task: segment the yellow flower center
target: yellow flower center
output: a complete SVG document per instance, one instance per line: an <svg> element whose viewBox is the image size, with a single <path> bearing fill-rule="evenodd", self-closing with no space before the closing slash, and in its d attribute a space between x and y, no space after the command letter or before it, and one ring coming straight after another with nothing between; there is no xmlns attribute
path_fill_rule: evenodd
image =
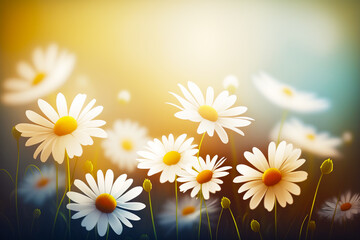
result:
<svg viewBox="0 0 360 240"><path fill-rule="evenodd" d="M195 207L191 206L186 206L188 207L184 207L182 210L182 215L185 216L186 216L195 212Z"/></svg>
<svg viewBox="0 0 360 240"><path fill-rule="evenodd" d="M285 86L282 90L284 94L290 97L293 96L293 91L290 89L286 87Z"/></svg>
<svg viewBox="0 0 360 240"><path fill-rule="evenodd" d="M205 170L201 171L197 176L196 179L199 184L202 184L208 182L212 179L213 173L211 170Z"/></svg>
<svg viewBox="0 0 360 240"><path fill-rule="evenodd" d="M311 141L315 139L315 135L313 134L307 134L306 137L307 139L311 140Z"/></svg>
<svg viewBox="0 0 360 240"><path fill-rule="evenodd" d="M282 178L281 172L276 168L269 168L263 173L262 180L266 186L272 186L278 183Z"/></svg>
<svg viewBox="0 0 360 240"><path fill-rule="evenodd" d="M177 151L170 151L165 154L163 158L163 162L167 165L173 165L177 164L180 160L181 156Z"/></svg>
<svg viewBox="0 0 360 240"><path fill-rule="evenodd" d="M217 121L218 117L218 114L216 110L212 107L207 105L202 105L204 106L200 106L198 110L199 113L203 118L213 122Z"/></svg>
<svg viewBox="0 0 360 240"><path fill-rule="evenodd" d="M61 136L69 134L76 130L77 126L77 122L73 117L69 116L64 116L57 120L57 121L54 126L54 133L59 136Z"/></svg>
<svg viewBox="0 0 360 240"><path fill-rule="evenodd" d="M37 85L43 81L46 76L46 74L41 72L37 74L34 78L32 82L32 85Z"/></svg>
<svg viewBox="0 0 360 240"><path fill-rule="evenodd" d="M126 139L122 141L121 145L123 149L127 151L131 151L133 148L133 144L131 140Z"/></svg>
<svg viewBox="0 0 360 240"><path fill-rule="evenodd" d="M352 206L352 204L348 202L345 203L340 206L341 211L345 211L349 210Z"/></svg>
<svg viewBox="0 0 360 240"><path fill-rule="evenodd" d="M96 198L95 205L98 210L104 213L110 213L114 211L117 205L117 203L115 199L112 195L105 193L103 193Z"/></svg>
<svg viewBox="0 0 360 240"><path fill-rule="evenodd" d="M44 177L41 178L37 181L36 186L37 188L41 188L45 187L49 182L49 179Z"/></svg>

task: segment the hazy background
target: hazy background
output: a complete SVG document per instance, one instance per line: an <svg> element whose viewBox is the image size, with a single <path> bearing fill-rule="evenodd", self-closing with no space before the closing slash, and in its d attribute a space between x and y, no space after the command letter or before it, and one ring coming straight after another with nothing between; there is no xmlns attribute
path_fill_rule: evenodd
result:
<svg viewBox="0 0 360 240"><path fill-rule="evenodd" d="M282 110L268 102L255 88L251 81L252 75L262 70L299 89L311 91L331 101L331 107L328 111L312 114L290 114L300 118L307 124L314 125L321 131L327 131L337 137L347 130L354 134L353 145L341 147L342 158L335 160L334 174L325 177L319 192L317 207L325 200L349 189L359 193L359 122L360 52L359 1L60 1L0 1L0 82L16 75L16 64L21 60L31 61L33 49L38 46L46 47L54 42L78 56L75 69L68 80L58 91L64 93L69 103L77 93L86 93L89 100L93 98L105 108L99 118L107 121L106 128L110 128L116 119L130 119L149 129L149 135L156 138L172 133L179 135L185 132L200 142L200 136L196 134L197 124L175 118L176 109L164 102L177 102L168 92L180 93L177 83L185 84L189 81L196 82L205 92L206 86L213 86L217 95L222 89L222 81L227 74L235 74L241 82L237 92L238 103L249 108L245 115L256 119L252 125L244 129L246 137L235 135L238 162L244 162L243 152L255 146L267 151L269 131L280 119ZM15 174L16 162L16 144L11 135L11 127L18 123L28 121L25 116L25 109L38 110L37 103L26 106L12 107L0 105L1 140L0 166ZM309 180L300 185L303 191L302 196L294 198L294 204L279 210L279 231L282 237L291 228L289 236L298 236L299 222L290 227L291 220L301 221L305 214L299 215L299 211L308 211L319 172L317 168L324 159L315 159L315 169ZM93 146L84 147L84 154L79 160L75 177L83 179L82 163L88 159L93 160L98 152L97 168L104 170L112 168L117 175L124 172L103 156L99 138ZM256 211L251 211L243 224L239 221L244 236L256 238L247 225L252 218L260 218L265 235L272 236L273 213L268 213L261 204ZM155 214L160 211L165 198L173 198L173 184L159 184L159 174L150 178L154 184L153 197L159 200L154 206ZM201 155L207 154L225 156L231 159L230 144L224 145L216 136L211 139L206 135ZM12 187L5 175L0 175L2 189L0 197L2 212L13 220L12 198L8 201ZM139 223L134 223L135 229L125 230L124 235L136 239L140 233L152 234L147 208L140 213L144 219ZM25 148L23 138L21 144L21 175L29 163L41 165L40 161L31 159L35 147ZM117 103L117 92L122 89L128 89L132 95L131 103L124 106ZM224 178L223 191L211 197L220 198L226 194L235 202L231 192L232 176ZM142 183L147 171L139 170L128 174L138 185ZM318 235L327 235L328 221L318 221ZM249 201L241 201L238 206L237 217L241 218L248 207ZM31 221L32 206L23 205L20 198L22 214ZM225 214L222 230L235 234L233 226L225 223L231 219ZM73 228L85 236L85 231L78 220L72 223ZM356 228L349 223L346 229L349 236L355 234ZM53 103L57 92L43 99ZM44 226L40 225L37 234L41 236ZM147 204L146 193L139 198ZM343 232L345 226L339 226L336 230ZM1 228L7 227L5 222L1 220ZM53 164L51 157L46 164ZM302 168L306 170L310 167L306 165ZM53 219L49 212L48 219ZM207 232L204 226L204 237Z"/></svg>

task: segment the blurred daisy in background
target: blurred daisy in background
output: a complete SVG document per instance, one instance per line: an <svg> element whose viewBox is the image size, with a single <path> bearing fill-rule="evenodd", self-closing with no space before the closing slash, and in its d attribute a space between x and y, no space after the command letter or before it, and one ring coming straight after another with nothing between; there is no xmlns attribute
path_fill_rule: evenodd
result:
<svg viewBox="0 0 360 240"><path fill-rule="evenodd" d="M338 157L340 154L336 148L343 142L340 138L332 137L326 132L317 133L316 129L311 126L305 125L298 119L293 118L288 121L284 123L281 134L280 139L291 143L300 148L304 151L322 157ZM277 141L280 125L279 123L271 132L270 137L272 140Z"/></svg>
<svg viewBox="0 0 360 240"><path fill-rule="evenodd" d="M37 170L29 171L20 185L18 191L22 198L26 202L30 202L38 206L43 205L46 200L48 200L55 195L56 191L56 171L54 166L47 166L45 165L41 167L41 173ZM59 171L58 176L59 178L58 187L62 189L65 177L63 173ZM50 200L56 200L55 199Z"/></svg>
<svg viewBox="0 0 360 240"><path fill-rule="evenodd" d="M345 131L342 135L342 139L344 143L349 144L351 144L353 141L353 135L351 131Z"/></svg>
<svg viewBox="0 0 360 240"><path fill-rule="evenodd" d="M285 207L287 203L292 205L293 201L291 194L300 195L301 190L299 186L294 183L299 182L306 181L308 174L304 171L293 171L305 163L305 159L299 159L301 153L301 149L294 149L292 144L288 144L284 141L282 141L277 148L275 142L270 142L268 149L268 161L259 149L255 147L253 149L253 153L247 151L243 154L247 161L253 165L255 169L243 164L237 165L237 170L241 175L234 178L233 183L245 183L239 188L238 193L246 192L243 197L244 200L252 197L250 201L250 208L255 209L259 204L264 197L264 207L270 212L274 208L275 200L283 207Z"/></svg>
<svg viewBox="0 0 360 240"><path fill-rule="evenodd" d="M46 118L30 110L26 110L26 117L34 123L21 123L16 125L16 129L20 132L22 137L30 137L25 144L25 146L30 146L41 143L35 151L33 156L35 160L41 151L40 159L43 163L47 160L51 153L55 161L60 164L64 161L65 150L70 158L82 155L82 145L92 145L93 141L91 137L98 137L103 138L107 137L107 133L99 127L103 126L106 122L102 120L92 120L102 112L103 108L102 106L93 107L96 101L94 98L82 110L86 98L86 94L78 94L74 99L70 107L69 112L66 100L63 94L59 93L56 100L57 108L57 113L52 106L42 99L37 100L40 109L46 117Z"/></svg>
<svg viewBox="0 0 360 240"><path fill-rule="evenodd" d="M322 111L328 109L330 105L328 100L318 98L312 93L299 91L289 85L281 83L276 80L267 74L262 71L253 77L253 81L256 87L268 100L284 109L297 112L305 113Z"/></svg>
<svg viewBox="0 0 360 240"><path fill-rule="evenodd" d="M195 223L196 227L199 223L200 207L200 202L194 198L187 196L181 196L178 207L178 223L179 231L182 232L192 230ZM176 222L176 218L174 209L176 208L175 200L167 200L165 204L163 205L162 210L158 215L158 221L161 226L169 233L175 230ZM215 200L210 200L207 204L207 209L210 216L219 210L217 199L213 199ZM206 212L202 210L202 214L206 215Z"/></svg>
<svg viewBox="0 0 360 240"><path fill-rule="evenodd" d="M34 50L33 55L32 63L28 63L24 61L19 62L17 69L19 76L14 78L7 79L4 83L4 88L6 92L2 94L2 100L5 104L12 105L16 105L27 104L32 102L39 98L46 96L56 90L65 83L73 70L75 63L75 56L66 50L60 50L56 44L52 44L45 50L39 47Z"/></svg>
<svg viewBox="0 0 360 240"><path fill-rule="evenodd" d="M247 111L247 107L242 106L232 107L236 101L237 97L234 95L229 95L229 91L223 91L214 99L214 90L212 87L208 87L206 93L206 99L197 85L192 82L188 82L188 87L190 92L180 84L178 84L186 99L185 99L174 93L170 92L180 103L183 107L170 103L168 103L182 110L174 114L179 119L189 120L195 122L200 122L197 131L198 134L202 134L206 132L211 138L215 130L224 144L228 143L228 136L224 128L232 130L244 136L244 132L237 128L250 125L252 118L238 116Z"/></svg>
<svg viewBox="0 0 360 240"><path fill-rule="evenodd" d="M239 81L237 77L233 75L227 75L223 81L223 88L228 91L229 91L230 94L235 94L237 89L238 89L239 85Z"/></svg>
<svg viewBox="0 0 360 240"><path fill-rule="evenodd" d="M134 170L138 163L136 159L138 157L137 152L143 149L149 139L148 134L147 128L141 127L138 123L128 120L116 120L113 125L113 129L107 130L108 138L103 141L102 144L104 151L105 156L110 159L113 163L118 165L120 169L125 169L130 172Z"/></svg>
<svg viewBox="0 0 360 240"><path fill-rule="evenodd" d="M97 173L97 183L91 174L87 174L85 175L88 185L82 181L77 179L74 181L74 185L84 194L71 191L66 194L74 203L67 204L67 209L78 212L72 216L73 219L84 218L81 223L81 226L85 227L87 231L91 231L97 224L97 231L100 236L104 236L109 226L113 229L116 234L120 235L123 230L123 224L131 229L133 226L129 220L136 221L141 219L137 216L129 211L138 211L145 208L145 204L138 202L128 202L131 200L140 195L142 191L142 187L138 186L127 191L134 180L128 179L126 174L121 175L114 181L114 175L112 170L107 170L105 177L102 171L100 169Z"/></svg>
<svg viewBox="0 0 360 240"><path fill-rule="evenodd" d="M335 209L336 207L336 212L335 214L334 221L340 222L344 223L347 220L351 220L355 215L360 213L360 195L358 194L353 194L349 191L346 193L341 195L339 200L335 197L330 200L326 201L318 212L319 216L332 220Z"/></svg>
<svg viewBox="0 0 360 240"><path fill-rule="evenodd" d="M125 104L129 103L131 99L131 95L129 91L127 90L123 90L119 91L119 92L117 96L117 100L118 98L119 103L124 104Z"/></svg>
<svg viewBox="0 0 360 240"><path fill-rule="evenodd" d="M181 171L183 169L190 167L193 162L198 161L195 155L198 151L198 149L193 149L198 145L192 145L194 138L186 139L187 135L185 134L180 135L176 140L171 133L168 138L166 136L162 136L162 142L156 138L152 141L148 142L145 148L148 151L139 151L138 154L141 158L137 159L139 161L138 168L141 169L149 169L148 176L150 176L160 172L162 172L160 176L160 182L163 183L167 181L174 182L175 178Z"/></svg>
<svg viewBox="0 0 360 240"><path fill-rule="evenodd" d="M224 157L218 160L218 156L216 154L212 159L208 154L206 157L206 163L201 156L197 159L200 161L193 161L193 168L188 168L183 171L179 175L178 182L185 182L179 187L181 192L185 192L190 189L192 189L191 194L192 199L194 197L201 191L202 194L205 200L209 199L209 193L214 193L221 190L220 184L224 182L218 178L224 177L229 174L227 170L232 168L229 166L219 167L224 163L226 159Z"/></svg>

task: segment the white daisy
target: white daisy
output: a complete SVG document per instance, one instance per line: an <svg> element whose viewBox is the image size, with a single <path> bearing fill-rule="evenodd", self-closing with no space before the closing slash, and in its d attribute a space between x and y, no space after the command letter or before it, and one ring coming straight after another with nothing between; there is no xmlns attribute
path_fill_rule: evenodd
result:
<svg viewBox="0 0 360 240"><path fill-rule="evenodd" d="M306 180L308 174L304 171L293 171L303 165L305 161L304 159L299 159L301 153L301 149L293 149L293 144L288 144L284 141L282 141L277 148L274 142L270 142L268 149L268 161L258 148L253 147L253 153L247 151L243 154L247 161L253 165L256 169L250 167L246 165L240 164L237 166L237 170L242 176L235 177L233 181L236 183L244 183L238 190L239 193L246 192L243 197L244 201L252 196L250 203L250 208L255 209L259 204L263 197L264 199L264 206L269 212L274 208L275 197L280 206L285 207L286 203L290 204L294 203L291 194L299 195L301 191L299 186L294 183L301 182Z"/></svg>
<svg viewBox="0 0 360 240"><path fill-rule="evenodd" d="M113 130L107 130L108 138L103 141L102 145L104 149L105 156L109 158L113 163L117 164L120 168L124 168L129 171L133 171L136 167L138 163L136 160L137 156L138 158L137 151L143 149L149 139L147 133L147 129L138 125L138 123L127 120L124 121L120 120L116 120L113 126Z"/></svg>
<svg viewBox="0 0 360 240"><path fill-rule="evenodd" d="M190 92L180 84L178 84L186 99L185 99L174 93L170 92L173 96L175 96L182 106L183 107L170 103L168 103L180 109L175 115L178 118L195 122L200 122L197 132L199 134L207 132L209 136L213 136L215 130L223 143L228 143L228 136L224 128L227 128L243 135L245 134L238 128L250 125L252 118L238 116L247 111L247 107L241 106L229 108L235 104L237 97L234 95L229 96L229 91L223 91L214 99L214 90L212 87L208 87L206 93L206 99L199 88L194 82L188 82L188 87Z"/></svg>
<svg viewBox="0 0 360 240"><path fill-rule="evenodd" d="M253 81L258 90L269 100L273 103L285 109L304 113L321 111L329 108L329 101L325 99L320 99L315 97L313 93L299 91L289 85L281 83L274 79L266 73L262 72L253 77Z"/></svg>
<svg viewBox="0 0 360 240"><path fill-rule="evenodd" d="M201 156L197 161L193 162L193 168L188 168L181 172L178 179L179 182L186 182L179 186L181 192L185 192L190 189L192 189L191 193L191 197L195 197L200 190L205 200L209 199L209 193L214 193L221 190L220 185L224 182L218 178L223 177L229 174L229 173L225 171L232 168L229 166L219 167L227 160L223 157L217 161L218 157L216 154L212 159L208 154L206 157L206 163Z"/></svg>
<svg viewBox="0 0 360 240"><path fill-rule="evenodd" d="M33 156L35 160L41 151L40 159L44 163L52 153L54 160L60 164L64 161L65 150L70 158L82 155L82 145L92 145L93 141L91 137L96 137L105 138L107 135L105 131L99 128L107 122L100 120L92 120L102 112L103 108L102 106L93 107L96 101L95 99L91 100L89 104L82 110L86 98L86 94L78 94L74 99L70 107L69 112L66 100L63 94L59 93L56 100L58 113L52 106L42 99L37 100L39 107L43 113L47 118L44 117L30 110L26 110L26 117L35 124L22 123L16 125L16 129L20 132L22 137L30 137L24 146L31 146L35 144L41 143L37 148Z"/></svg>
<svg viewBox="0 0 360 240"><path fill-rule="evenodd" d="M67 80L73 69L75 64L75 56L66 50L59 51L57 44L51 44L45 51L39 47L34 50L33 55L33 65L23 61L19 62L17 69L19 77L7 79L4 83L4 87L7 91L2 96L2 100L5 104L14 105L26 104L32 102L41 97L48 95L63 85L66 80Z"/></svg>
<svg viewBox="0 0 360 240"><path fill-rule="evenodd" d="M148 176L150 176L160 172L162 172L160 178L160 182L163 183L167 181L174 182L176 174L177 176L181 170L190 166L193 162L197 160L196 156L194 156L198 151L198 149L193 149L198 145L192 145L194 138L190 138L186 140L187 134L182 134L175 140L173 135L171 133L168 138L166 136L162 136L162 142L155 138L154 141L149 141L147 148L146 146L147 151L139 151L138 154L141 158L137 159L139 161L138 168L141 169L149 169Z"/></svg>
<svg viewBox="0 0 360 240"><path fill-rule="evenodd" d="M72 219L84 218L81 223L81 226L85 227L87 231L92 230L97 224L97 229L100 236L104 236L109 224L116 234L121 235L123 228L122 224L130 228L134 227L129 220L137 221L141 219L136 215L126 210L137 211L145 209L145 204L138 202L128 202L131 200L140 195L142 191L142 187L138 186L127 191L131 185L133 181L132 179L126 179L128 175L124 174L120 175L114 182L114 175L112 170L107 170L105 177L103 173L100 169L97 173L97 184L96 182L91 174L87 174L85 175L88 185L87 185L82 181L77 179L73 182L75 186L85 194L71 191L66 194L74 203L67 204L67 208L73 211L77 211L77 213L72 216Z"/></svg>
<svg viewBox="0 0 360 240"><path fill-rule="evenodd" d="M191 230L194 225L199 223L200 207L200 201L197 200L188 196L182 196L178 204L178 223L179 231L182 232ZM169 200L164 204L162 212L158 214L158 219L159 224L163 226L167 231L169 233L175 230L176 226L176 215L174 210L176 207L175 200ZM215 200L210 200L207 204L207 209L210 216L214 213L218 211L218 205L217 200L213 199ZM207 214L203 209L202 214L203 215Z"/></svg>
<svg viewBox="0 0 360 240"><path fill-rule="evenodd" d="M129 91L127 90L123 90L119 91L119 92L117 96L118 100L121 104L125 104L129 103L130 99L131 99L131 95Z"/></svg>
<svg viewBox="0 0 360 240"><path fill-rule="evenodd" d="M56 171L54 166L44 166L40 169L41 173L37 170L29 171L20 185L18 191L22 198L26 202L31 202L38 206L43 205L45 201L55 195L56 189ZM58 176L58 187L62 189L65 177L63 173L59 171Z"/></svg>
<svg viewBox="0 0 360 240"><path fill-rule="evenodd" d="M360 213L360 195L358 194L353 194L349 191L345 194L341 195L341 196L337 205L338 206L336 206L337 200L336 196L332 199L325 202L321 208L318 213L320 216L328 219L331 220L333 216L336 207L336 211L334 221L343 222L343 223L347 220L351 220L354 216L355 215Z"/></svg>
<svg viewBox="0 0 360 240"><path fill-rule="evenodd" d="M336 157L340 155L336 148L340 145L342 141L340 138L332 137L326 132L317 133L316 129L311 126L304 125L300 120L293 118L283 124L282 132L280 138L281 139L291 143L305 151L322 157L330 157L328 156ZM280 123L272 130L270 138L275 141L278 137Z"/></svg>
<svg viewBox="0 0 360 240"><path fill-rule="evenodd" d="M223 81L223 85L224 89L228 90L230 94L235 94L235 93L239 86L239 81L237 77L233 75L227 75Z"/></svg>

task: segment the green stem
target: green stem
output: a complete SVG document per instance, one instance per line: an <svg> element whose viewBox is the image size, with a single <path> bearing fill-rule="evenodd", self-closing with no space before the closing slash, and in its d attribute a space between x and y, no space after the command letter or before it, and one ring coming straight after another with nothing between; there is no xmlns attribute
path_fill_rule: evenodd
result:
<svg viewBox="0 0 360 240"><path fill-rule="evenodd" d="M0 169L0 171L4 171L9 177L10 179L13 183L15 186L15 183L10 173L5 169Z"/></svg>
<svg viewBox="0 0 360 240"><path fill-rule="evenodd" d="M37 166L33 164L29 164L25 169L24 175L26 175L27 172L30 168L30 170L32 173L33 174L34 174L31 168L32 167L33 167L38 170L42 177L43 177L43 175L41 171Z"/></svg>
<svg viewBox="0 0 360 240"><path fill-rule="evenodd" d="M19 236L21 236L20 229L19 219L18 204L18 181L19 163L19 158L20 160L19 154L20 150L19 145L19 139L17 139L17 165L16 169L15 186L15 201L16 215L17 227Z"/></svg>
<svg viewBox="0 0 360 240"><path fill-rule="evenodd" d="M229 206L229 210L233 220L237 233L239 240L241 240L241 239L238 227L235 219L230 207Z"/></svg>
<svg viewBox="0 0 360 240"><path fill-rule="evenodd" d="M200 165L199 157L200 155L200 151L202 144L203 140L205 136L206 132L202 135L202 136L199 146L197 155L197 159L198 159Z"/></svg>
<svg viewBox="0 0 360 240"><path fill-rule="evenodd" d="M175 190L176 206L176 239L178 240L178 203L177 188L177 176L175 175Z"/></svg>
<svg viewBox="0 0 360 240"><path fill-rule="evenodd" d="M204 204L206 212L208 223L209 230L210 238L212 240L212 236L211 227L209 216L206 203L206 201L204 198Z"/></svg>
<svg viewBox="0 0 360 240"><path fill-rule="evenodd" d="M331 225L329 233L329 237L327 238L331 239L332 232L333 230L333 226L336 213L337 208L340 198L340 196L338 196L338 197L334 211L332 218Z"/></svg>
<svg viewBox="0 0 360 240"><path fill-rule="evenodd" d="M58 194L59 196L58 187L58 164L59 163L55 162L56 176L56 206L58 206Z"/></svg>
<svg viewBox="0 0 360 240"><path fill-rule="evenodd" d="M69 157L66 151L65 153L66 157L67 171L67 178L68 190L70 193L71 189L71 181L70 168ZM71 238L71 229L70 225L71 221L71 211L69 208L68 213L69 213L68 216L68 229L70 240ZM69 197L68 201L69 203L69 205L71 201Z"/></svg>
<svg viewBox="0 0 360 240"><path fill-rule="evenodd" d="M304 224L308 216L308 213L303 220L301 226L299 234L299 240L301 240L301 237Z"/></svg>
<svg viewBox="0 0 360 240"><path fill-rule="evenodd" d="M53 236L53 234L55 229L56 223L60 208L67 192L67 187L65 187L64 193L62 197L58 206L57 205L57 210L55 216L54 222L52 228L51 239Z"/></svg>
<svg viewBox="0 0 360 240"><path fill-rule="evenodd" d="M202 213L202 194L203 193L199 192L200 198L200 212L199 221L198 236L198 240L200 240L201 225Z"/></svg>
<svg viewBox="0 0 360 240"><path fill-rule="evenodd" d="M157 240L157 236L155 226L153 214L151 199L150 190L149 193L149 204L151 216L153 228L155 239Z"/></svg>
<svg viewBox="0 0 360 240"><path fill-rule="evenodd" d="M216 230L216 240L218 239L218 231L221 217L223 212L223 208L222 208L220 213L217 225Z"/></svg>
<svg viewBox="0 0 360 240"><path fill-rule="evenodd" d="M35 219L35 217L33 217L30 230L30 235L32 235L33 227Z"/></svg>
<svg viewBox="0 0 360 240"><path fill-rule="evenodd" d="M310 212L308 221L306 231L306 235L305 240L307 239L309 227L309 224L311 220L313 210L316 198L320 184L321 180L323 176L323 174L322 172L318 182L314 196Z"/></svg>
<svg viewBox="0 0 360 240"><path fill-rule="evenodd" d="M71 180L71 186L74 180L74 176L76 167L77 166L78 158L75 158L75 162L72 172L71 178L70 182Z"/></svg>
<svg viewBox="0 0 360 240"><path fill-rule="evenodd" d="M259 231L259 235L261 240L263 240L263 238L261 232L262 231Z"/></svg>
<svg viewBox="0 0 360 240"><path fill-rule="evenodd" d="M275 223L275 240L277 239L277 201L275 196L275 205L274 203L275 207L274 206L275 210L274 208Z"/></svg>
<svg viewBox="0 0 360 240"><path fill-rule="evenodd" d="M106 240L108 240L109 234L109 224L107 227L106 238Z"/></svg>
<svg viewBox="0 0 360 240"><path fill-rule="evenodd" d="M287 110L283 110L281 121L279 129L279 131L277 139L276 146L278 146L280 139L282 130L285 120L287 116L287 112L288 112Z"/></svg>

